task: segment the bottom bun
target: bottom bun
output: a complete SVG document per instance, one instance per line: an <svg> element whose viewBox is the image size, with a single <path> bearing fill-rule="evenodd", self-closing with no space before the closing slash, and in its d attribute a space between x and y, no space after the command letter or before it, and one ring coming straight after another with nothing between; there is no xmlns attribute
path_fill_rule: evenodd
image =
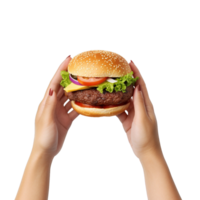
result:
<svg viewBox="0 0 200 200"><path fill-rule="evenodd" d="M119 106L110 108L88 108L79 106L73 101L71 101L71 104L74 110L80 114L85 116L94 117L111 116L118 115L125 111L129 107L130 103L128 103L124 105Z"/></svg>

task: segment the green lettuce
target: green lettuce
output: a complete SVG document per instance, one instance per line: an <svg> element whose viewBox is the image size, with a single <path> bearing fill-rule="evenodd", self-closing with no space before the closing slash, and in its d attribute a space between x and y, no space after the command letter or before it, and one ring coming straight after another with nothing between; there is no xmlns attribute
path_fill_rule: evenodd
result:
<svg viewBox="0 0 200 200"><path fill-rule="evenodd" d="M60 83L61 86L65 88L66 87L70 84L71 84L71 82L69 78L69 73L66 71L61 71L62 81Z"/></svg>
<svg viewBox="0 0 200 200"><path fill-rule="evenodd" d="M117 82L113 83L108 82L106 81L102 83L97 86L96 86L98 91L101 93L103 93L104 90L110 93L112 93L114 91L119 92L117 91L122 91L124 93L126 92L126 88L132 84L135 85L136 81L140 78L138 77L134 78L132 77L133 73L134 72L131 72L126 75L122 77L116 79ZM69 78L69 73L66 71L61 71L62 81L60 83L61 86L65 88L66 87L71 84L71 82Z"/></svg>
<svg viewBox="0 0 200 200"><path fill-rule="evenodd" d="M122 77L115 79L118 81L114 83L107 82L101 83L103 84L98 85L97 90L101 93L103 93L103 90L105 90L111 93L115 90L116 92L121 91L124 93L126 92L126 87L130 86L131 84L135 85L136 81L140 78L138 77L134 78L132 77L133 73L134 72L131 72L126 75Z"/></svg>

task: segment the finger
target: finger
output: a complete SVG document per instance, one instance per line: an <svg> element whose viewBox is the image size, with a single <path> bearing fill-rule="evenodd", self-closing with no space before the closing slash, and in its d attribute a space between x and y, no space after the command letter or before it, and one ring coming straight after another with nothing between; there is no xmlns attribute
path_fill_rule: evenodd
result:
<svg viewBox="0 0 200 200"><path fill-rule="evenodd" d="M75 122L80 116L80 114L78 114L75 110L71 109L69 113L69 117L71 120L71 122Z"/></svg>
<svg viewBox="0 0 200 200"><path fill-rule="evenodd" d="M119 115L117 115L118 118L121 122L126 133L128 139L130 142L130 132L127 131L131 128L132 120L129 124L126 122L130 121L130 116L129 116L124 112Z"/></svg>
<svg viewBox="0 0 200 200"><path fill-rule="evenodd" d="M60 83L62 79L62 77L60 73L60 72L64 70L67 71L68 69L68 65L71 59L71 57L66 58L62 59L60 63L57 67L53 74L53 75L50 79L45 90L44 100L45 102L47 95L48 97L48 92L50 88L57 93L61 86Z"/></svg>
<svg viewBox="0 0 200 200"><path fill-rule="evenodd" d="M139 80L137 80L136 85L136 86L139 85L143 95L145 104L147 111L148 114L152 112L153 112L153 106L150 100L149 95L147 90L146 85L142 76L135 64L134 64L132 60L129 65L130 65L131 68L134 73L134 77L139 77Z"/></svg>
<svg viewBox="0 0 200 200"><path fill-rule="evenodd" d="M120 124L121 125L122 125L124 129L125 127L123 125L126 120L128 116L126 112L124 112L120 114L115 116L115 117ZM126 133L126 130L125 131Z"/></svg>
<svg viewBox="0 0 200 200"><path fill-rule="evenodd" d="M64 104L68 99L68 97L64 95L60 100L61 104Z"/></svg>
<svg viewBox="0 0 200 200"><path fill-rule="evenodd" d="M47 84L47 86L44 91L42 97L37 106L37 110L36 108L37 114L37 118L40 118L41 115L45 106L45 103L48 97L50 88L54 91L58 91L55 93L57 94L60 87L60 83L62 79L62 77L60 73L63 70L68 70L68 63L70 62L71 58L71 56L67 58L63 58L59 64L58 65L52 76ZM36 114L35 112L35 114L34 117Z"/></svg>
<svg viewBox="0 0 200 200"><path fill-rule="evenodd" d="M66 112L67 110L67 114L68 114L71 121L72 122L76 121L80 116L80 114L76 112L76 111L72 109L71 101L67 101L69 102L65 102L67 103L64 105Z"/></svg>
<svg viewBox="0 0 200 200"><path fill-rule="evenodd" d="M127 113L125 112L124 112L119 115L115 116L119 122L122 126L124 130L126 133L130 130L133 120L134 114L135 116L135 111L133 101L133 99L130 99L130 104L127 110L126 109ZM134 94L135 90L134 90L133 95L134 97Z"/></svg>
<svg viewBox="0 0 200 200"><path fill-rule="evenodd" d="M69 57L65 59L64 59L56 69L53 75L50 79L48 88L54 89L53 90L57 93L60 87L60 83L62 79L62 77L60 73L60 72L64 70L64 71L68 71L68 65L70 61L73 58Z"/></svg>
<svg viewBox="0 0 200 200"><path fill-rule="evenodd" d="M63 88L64 87L60 86L57 94L57 98L59 101L62 97L64 93Z"/></svg>
<svg viewBox="0 0 200 200"><path fill-rule="evenodd" d="M130 114L133 108L133 99L131 99L130 102L130 104L127 110L129 114Z"/></svg>

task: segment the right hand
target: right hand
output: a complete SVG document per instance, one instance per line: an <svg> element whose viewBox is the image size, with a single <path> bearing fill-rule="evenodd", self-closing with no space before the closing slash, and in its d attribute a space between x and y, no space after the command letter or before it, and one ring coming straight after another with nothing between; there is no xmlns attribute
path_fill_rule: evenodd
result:
<svg viewBox="0 0 200 200"><path fill-rule="evenodd" d="M60 72L68 69L68 65L72 57L68 56L62 63L55 74L48 87L44 97L42 101L39 106L36 116L35 123L35 136L33 148L33 153L38 152L43 155L48 155L51 161L55 155L61 150L63 144L67 133L71 125L74 120L79 114L74 110L69 112L72 107L70 100L64 107L64 103L69 99L65 96L63 88L59 85L62 78Z"/></svg>
<svg viewBox="0 0 200 200"><path fill-rule="evenodd" d="M122 123L124 129L127 134L128 139L131 146L136 156L141 159L151 152L157 152L155 153L161 152L161 150L158 133L156 117L154 111L153 106L150 100L145 83L139 71L133 62L131 60L130 65L135 77L138 75L139 79L136 84L136 89L135 87L133 98L130 105L128 109L128 115L124 112L117 116Z"/></svg>

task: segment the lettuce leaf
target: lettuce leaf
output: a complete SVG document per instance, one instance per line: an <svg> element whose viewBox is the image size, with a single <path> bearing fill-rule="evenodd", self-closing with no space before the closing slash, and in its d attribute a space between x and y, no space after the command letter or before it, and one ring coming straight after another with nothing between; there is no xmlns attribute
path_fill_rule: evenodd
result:
<svg viewBox="0 0 200 200"><path fill-rule="evenodd" d="M131 84L135 85L136 81L140 78L138 77L134 78L132 77L133 73L134 72L131 72L126 75L122 77L115 79L118 81L114 83L106 82L103 83L98 86L97 89L100 93L103 93L103 90L105 90L111 93L115 90L116 92L121 91L124 93L126 92L126 87L130 86Z"/></svg>
<svg viewBox="0 0 200 200"><path fill-rule="evenodd" d="M97 86L95 86L100 93L103 93L104 90L110 93L112 93L114 91L119 92L117 91L122 91L124 94L126 91L126 87L130 86L131 84L135 85L136 81L140 78L138 77L134 78L132 77L133 73L134 72L131 72L126 75L122 77L116 79L117 82L113 83L108 82L106 81L102 83ZM60 83L61 86L65 88L66 87L71 84L71 82L69 78L69 73L66 71L61 71L62 81Z"/></svg>
<svg viewBox="0 0 200 200"><path fill-rule="evenodd" d="M71 84L71 82L69 78L69 73L66 71L61 71L62 81L60 83L61 86L65 88L66 87L70 84Z"/></svg>

